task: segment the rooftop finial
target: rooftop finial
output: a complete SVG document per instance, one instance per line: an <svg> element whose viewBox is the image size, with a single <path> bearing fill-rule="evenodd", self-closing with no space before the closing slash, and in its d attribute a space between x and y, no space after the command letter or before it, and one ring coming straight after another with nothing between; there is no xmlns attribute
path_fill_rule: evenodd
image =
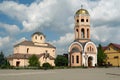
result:
<svg viewBox="0 0 120 80"><path fill-rule="evenodd" d="M81 9L83 9L83 5L81 5Z"/></svg>

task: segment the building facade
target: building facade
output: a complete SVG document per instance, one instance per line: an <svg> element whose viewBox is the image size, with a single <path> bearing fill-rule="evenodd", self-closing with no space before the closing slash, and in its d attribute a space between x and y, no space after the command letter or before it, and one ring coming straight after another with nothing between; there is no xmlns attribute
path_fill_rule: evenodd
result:
<svg viewBox="0 0 120 80"><path fill-rule="evenodd" d="M107 46L103 47L104 53L106 54L107 58L106 59L106 63L112 66L120 66L120 44L112 43L111 43Z"/></svg>
<svg viewBox="0 0 120 80"><path fill-rule="evenodd" d="M45 40L45 35L43 33L39 32L35 32L32 36L31 35L32 41L29 41L25 40L15 45L14 46L14 50L13 54L8 56L8 60L9 60L11 66L27 66L29 65L28 61L30 60L28 60L31 55L35 54L39 59L40 64L42 67L42 64L47 62L51 64L53 66L55 66L54 61L56 54L56 48L52 45L50 43L46 43Z"/></svg>
<svg viewBox="0 0 120 80"><path fill-rule="evenodd" d="M97 63L97 50L96 46L90 39L90 17L89 13L86 9L82 9L82 8L80 9L76 12L74 17L75 21L74 34L75 32L75 38L74 40L69 47L68 51L69 53L69 66L84 66L91 67L96 65Z"/></svg>

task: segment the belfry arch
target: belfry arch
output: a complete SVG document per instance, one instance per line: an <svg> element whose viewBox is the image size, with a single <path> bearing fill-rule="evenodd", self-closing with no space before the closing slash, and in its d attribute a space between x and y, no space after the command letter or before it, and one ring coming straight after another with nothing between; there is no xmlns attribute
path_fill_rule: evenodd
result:
<svg viewBox="0 0 120 80"><path fill-rule="evenodd" d="M83 27L81 30L81 37L82 39L85 38L85 31Z"/></svg>
<svg viewBox="0 0 120 80"><path fill-rule="evenodd" d="M87 29L87 38L89 38L89 29Z"/></svg>

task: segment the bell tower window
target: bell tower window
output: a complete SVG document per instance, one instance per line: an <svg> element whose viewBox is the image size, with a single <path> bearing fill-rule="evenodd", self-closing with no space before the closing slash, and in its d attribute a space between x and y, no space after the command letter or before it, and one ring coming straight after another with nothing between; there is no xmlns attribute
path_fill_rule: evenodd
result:
<svg viewBox="0 0 120 80"><path fill-rule="evenodd" d="M75 30L78 32L78 29Z"/></svg>
<svg viewBox="0 0 120 80"><path fill-rule="evenodd" d="M87 29L87 38L89 38L89 29Z"/></svg>
<svg viewBox="0 0 120 80"><path fill-rule="evenodd" d="M81 22L84 22L84 19L81 19Z"/></svg>
<svg viewBox="0 0 120 80"><path fill-rule="evenodd" d="M85 36L84 29L81 29L81 38L85 38Z"/></svg>
<svg viewBox="0 0 120 80"><path fill-rule="evenodd" d="M76 29L76 36L77 40L79 36L79 31L80 30Z"/></svg>
<svg viewBox="0 0 120 80"><path fill-rule="evenodd" d="M79 23L79 20L77 18L77 23Z"/></svg>
<svg viewBox="0 0 120 80"><path fill-rule="evenodd" d="M88 19L86 19L86 22L88 22Z"/></svg>

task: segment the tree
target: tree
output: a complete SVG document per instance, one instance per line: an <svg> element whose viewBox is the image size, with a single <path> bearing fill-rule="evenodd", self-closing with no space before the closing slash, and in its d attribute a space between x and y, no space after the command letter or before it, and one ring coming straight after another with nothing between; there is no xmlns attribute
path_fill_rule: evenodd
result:
<svg viewBox="0 0 120 80"><path fill-rule="evenodd" d="M40 65L39 58L35 55L33 55L29 57L29 66L34 67L39 67Z"/></svg>
<svg viewBox="0 0 120 80"><path fill-rule="evenodd" d="M53 67L48 63L43 63L42 67L46 70L47 69L51 69Z"/></svg>
<svg viewBox="0 0 120 80"><path fill-rule="evenodd" d="M68 65L68 61L67 58L61 55L58 55L55 60L55 65L58 66L67 66Z"/></svg>
<svg viewBox="0 0 120 80"><path fill-rule="evenodd" d="M4 56L3 52L1 50L0 55L0 68L9 68L10 66L9 62L7 60Z"/></svg>
<svg viewBox="0 0 120 80"><path fill-rule="evenodd" d="M104 66L106 58L107 57L103 50L101 45L99 44L97 57L98 65L99 66Z"/></svg>

